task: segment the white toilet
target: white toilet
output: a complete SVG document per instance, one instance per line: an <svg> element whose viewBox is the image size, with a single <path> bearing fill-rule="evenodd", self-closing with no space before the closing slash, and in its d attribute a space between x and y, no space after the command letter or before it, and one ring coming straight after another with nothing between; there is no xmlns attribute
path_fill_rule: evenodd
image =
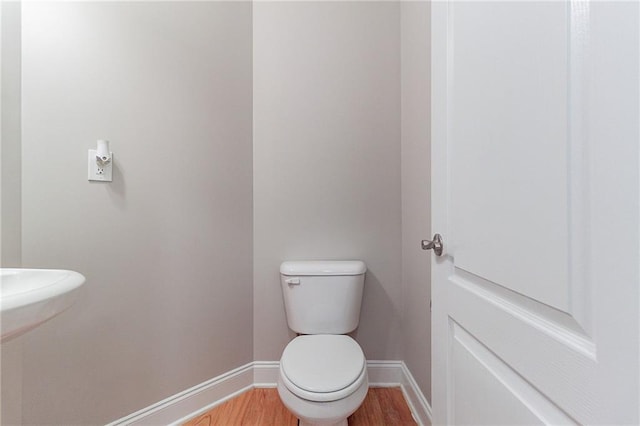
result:
<svg viewBox="0 0 640 426"><path fill-rule="evenodd" d="M365 357L361 348L355 340L346 335L358 326L366 266L362 261L288 261L281 264L281 281L287 320L290 329L299 334L284 349L280 362L278 392L284 405L300 419L300 425L347 425L347 417L354 413L362 403L368 390L368 380Z"/></svg>

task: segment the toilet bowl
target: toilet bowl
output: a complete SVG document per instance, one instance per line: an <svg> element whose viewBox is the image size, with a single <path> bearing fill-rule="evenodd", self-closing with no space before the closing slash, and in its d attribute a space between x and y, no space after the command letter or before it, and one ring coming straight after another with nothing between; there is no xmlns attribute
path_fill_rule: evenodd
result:
<svg viewBox="0 0 640 426"><path fill-rule="evenodd" d="M347 425L347 418L357 410L365 398L368 388L368 377L364 355L360 347L351 337L344 335L303 335L295 338L286 347L281 358L278 385L278 392L283 403L290 411L300 419L300 425Z"/></svg>
<svg viewBox="0 0 640 426"><path fill-rule="evenodd" d="M356 341L347 335L358 327L366 266L363 261L289 261L281 264L281 283L287 320L290 329L299 334L285 348L281 358L277 389L283 404L299 418L301 426L322 425L335 425L346 426L348 416L355 412L365 399L368 389L368 378L364 353Z"/></svg>

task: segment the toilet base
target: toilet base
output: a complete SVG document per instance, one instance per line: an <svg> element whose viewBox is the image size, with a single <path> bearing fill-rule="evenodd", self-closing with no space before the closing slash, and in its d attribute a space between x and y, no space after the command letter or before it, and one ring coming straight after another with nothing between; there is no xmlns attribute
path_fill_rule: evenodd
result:
<svg viewBox="0 0 640 426"><path fill-rule="evenodd" d="M335 423L327 424L322 424L322 426L348 426L348 422L347 418L342 420ZM319 424L317 423L309 423L299 419L298 426L316 426Z"/></svg>
<svg viewBox="0 0 640 426"><path fill-rule="evenodd" d="M349 396L341 400L328 402L315 402L302 399L293 394L284 384L279 376L277 388L280 398L283 403L299 420L299 426L348 426L347 418L356 411L365 399L368 389L368 378L365 371L365 378L360 387Z"/></svg>

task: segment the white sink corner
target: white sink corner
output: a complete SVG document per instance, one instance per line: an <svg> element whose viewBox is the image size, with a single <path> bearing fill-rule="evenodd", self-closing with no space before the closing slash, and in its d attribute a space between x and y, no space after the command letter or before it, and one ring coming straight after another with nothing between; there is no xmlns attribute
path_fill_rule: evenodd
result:
<svg viewBox="0 0 640 426"><path fill-rule="evenodd" d="M79 273L68 270L38 269L6 268L0 268L0 316L1 341L5 341L23 334L54 317L70 307L78 298L82 287L85 281L85 277Z"/></svg>

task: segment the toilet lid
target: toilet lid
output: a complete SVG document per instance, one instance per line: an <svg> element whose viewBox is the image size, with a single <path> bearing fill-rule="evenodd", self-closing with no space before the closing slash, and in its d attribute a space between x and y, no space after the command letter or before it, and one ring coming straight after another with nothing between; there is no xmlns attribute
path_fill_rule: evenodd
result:
<svg viewBox="0 0 640 426"><path fill-rule="evenodd" d="M339 391L353 384L360 376L365 366L365 357L359 345L351 337L344 335L304 335L295 338L286 346L281 359L281 365L282 373L296 386L306 391L317 393L326 393Z"/></svg>

